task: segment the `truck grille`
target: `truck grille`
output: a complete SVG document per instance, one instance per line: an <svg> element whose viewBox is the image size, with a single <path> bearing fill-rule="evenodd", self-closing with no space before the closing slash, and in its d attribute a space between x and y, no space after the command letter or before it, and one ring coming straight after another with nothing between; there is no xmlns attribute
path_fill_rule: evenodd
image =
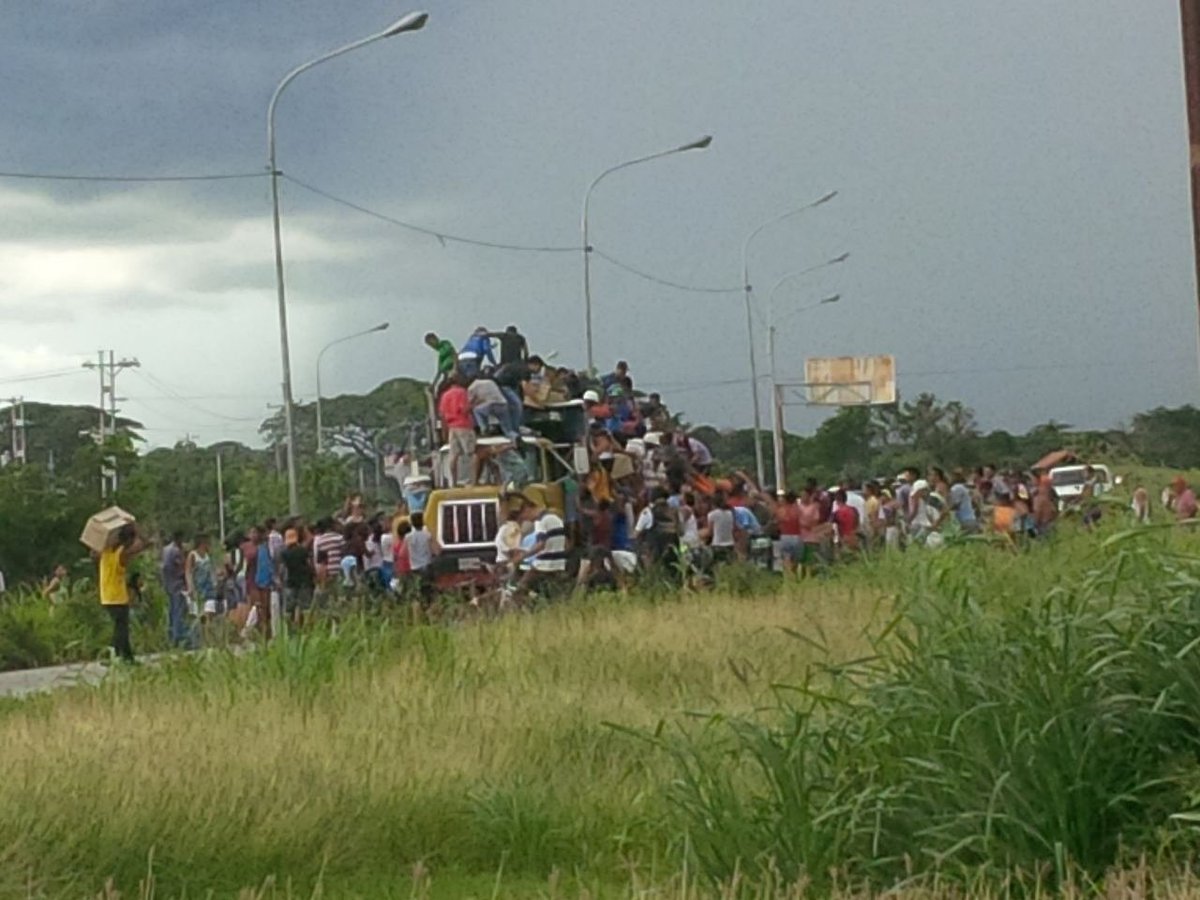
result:
<svg viewBox="0 0 1200 900"><path fill-rule="evenodd" d="M439 542L443 547L454 548L487 547L493 545L499 526L498 503L494 500L458 500L441 502L438 509L439 523Z"/></svg>

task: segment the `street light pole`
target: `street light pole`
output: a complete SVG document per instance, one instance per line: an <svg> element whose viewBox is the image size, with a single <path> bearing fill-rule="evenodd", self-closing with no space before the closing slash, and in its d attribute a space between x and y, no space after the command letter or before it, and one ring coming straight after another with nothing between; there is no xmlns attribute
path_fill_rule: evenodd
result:
<svg viewBox="0 0 1200 900"><path fill-rule="evenodd" d="M380 40L423 28L428 18L428 13L418 12L406 15L384 30L339 48L295 68L284 77L271 97L267 112L268 152L272 194L274 250L281 351L282 387L285 424L289 511L291 515L298 515L300 511L296 463L294 412L281 234L278 170L276 162L275 117L277 103L284 89L300 74L322 63Z"/></svg>
<svg viewBox="0 0 1200 900"><path fill-rule="evenodd" d="M758 380L752 312L752 285L750 279L748 257L750 245L755 237L765 229L785 219L821 205L835 198L838 192L834 190L807 204L783 213L765 222L753 230L744 241L742 249L742 280L745 302L750 372L751 377L756 474L760 485L764 483L765 469L761 440L761 416L758 386Z"/></svg>
<svg viewBox="0 0 1200 900"><path fill-rule="evenodd" d="M331 341L318 353L316 368L316 410L317 450L318 454L322 453L324 448L323 441L323 434L321 376L321 362L324 355L331 348L341 343L389 329L390 323L385 322L371 328Z"/></svg>
<svg viewBox="0 0 1200 900"><path fill-rule="evenodd" d="M700 139L672 149L655 153L621 163L604 171L592 181L585 192L581 224L584 271L585 327L587 368L589 372L595 372L595 363L593 345L592 308L590 288L590 256L592 248L589 242L589 209L592 192L605 177L619 170L667 156L689 151L706 149L712 143L712 137L707 135Z"/></svg>
<svg viewBox="0 0 1200 900"><path fill-rule="evenodd" d="M844 261L849 255L844 255L821 265L787 275L780 279L772 288L768 295L767 338L767 347L772 406L772 439L775 482L777 491L786 489L786 480L784 468L784 441L782 403L777 379L776 356L776 327L774 317L774 298L777 291L786 283L821 267ZM840 294L835 294L810 305L800 308L797 312L804 312L822 305L837 303L840 299Z"/></svg>

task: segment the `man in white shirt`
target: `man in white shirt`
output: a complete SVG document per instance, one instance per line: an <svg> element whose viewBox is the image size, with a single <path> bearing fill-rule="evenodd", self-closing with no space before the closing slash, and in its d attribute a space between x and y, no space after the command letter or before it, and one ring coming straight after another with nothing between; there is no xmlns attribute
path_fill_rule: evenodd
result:
<svg viewBox="0 0 1200 900"><path fill-rule="evenodd" d="M707 526L704 533L712 550L714 562L728 562L733 560L736 543L735 536L736 524L733 512L728 506L725 496L719 493L714 498L714 507L707 516Z"/></svg>
<svg viewBox="0 0 1200 900"><path fill-rule="evenodd" d="M521 555L520 567L525 573L520 581L519 592L522 597L534 583L566 572L568 552L565 525L561 517L550 510L540 510L528 501L523 507L521 517L525 522L533 522L532 543Z"/></svg>

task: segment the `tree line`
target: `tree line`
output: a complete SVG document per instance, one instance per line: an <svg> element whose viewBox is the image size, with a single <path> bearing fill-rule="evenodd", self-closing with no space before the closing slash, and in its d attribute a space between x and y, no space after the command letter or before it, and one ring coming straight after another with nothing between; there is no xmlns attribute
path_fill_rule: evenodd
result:
<svg viewBox="0 0 1200 900"><path fill-rule="evenodd" d="M141 423L123 418L102 446L95 443L93 428L100 414L96 407L26 403L27 463L0 467L0 569L11 583L44 577L59 563L86 569L86 558L78 537L87 518L109 501L130 510L151 533L182 531L219 536L218 455L220 459L227 534L287 510L287 487L282 465L283 426L279 414L268 418L259 427L265 446L255 449L230 440L203 447L189 441L145 451ZM1027 467L1046 453L1067 447L1087 458L1181 468L1200 468L1200 410L1193 407L1159 408L1134 416L1127 427L1098 431L1079 431L1053 420L1019 435L1001 430L982 432L971 409L957 401L942 401L929 393L887 407L842 408L809 436L786 435L785 462L792 481L806 476L829 482L842 477L867 478L892 474L907 465ZM310 515L336 511L347 492L361 490L371 502L383 508L398 499L399 485L385 473L386 456L401 449L427 453L425 385L413 379L399 378L385 382L367 394L327 398L321 404L327 454L317 455L315 405L298 405L296 419L301 500ZM721 468L754 470L754 439L751 429L721 430L700 426L692 432L710 446ZM102 464L117 470L116 494L102 503L99 490Z"/></svg>

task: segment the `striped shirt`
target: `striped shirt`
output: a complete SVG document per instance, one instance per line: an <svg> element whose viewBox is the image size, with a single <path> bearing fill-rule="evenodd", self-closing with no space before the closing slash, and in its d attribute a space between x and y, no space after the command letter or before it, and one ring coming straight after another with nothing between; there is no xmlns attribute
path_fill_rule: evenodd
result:
<svg viewBox="0 0 1200 900"><path fill-rule="evenodd" d="M562 571L566 570L567 551L565 527L562 518L551 512L547 512L538 519L534 529L536 543L546 542L544 548L532 560L533 568L538 571Z"/></svg>
<svg viewBox="0 0 1200 900"><path fill-rule="evenodd" d="M329 569L335 570L340 566L340 562L344 552L344 537L336 531L328 531L316 536L313 541L313 550L314 564L318 564L321 552L326 553L326 564Z"/></svg>

